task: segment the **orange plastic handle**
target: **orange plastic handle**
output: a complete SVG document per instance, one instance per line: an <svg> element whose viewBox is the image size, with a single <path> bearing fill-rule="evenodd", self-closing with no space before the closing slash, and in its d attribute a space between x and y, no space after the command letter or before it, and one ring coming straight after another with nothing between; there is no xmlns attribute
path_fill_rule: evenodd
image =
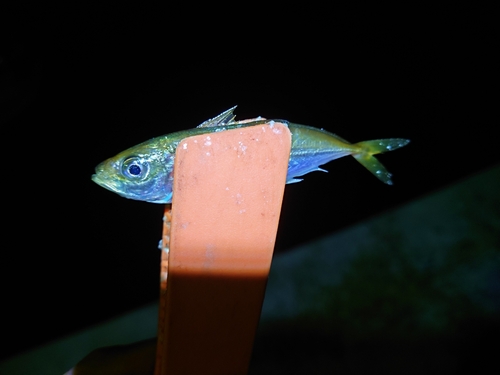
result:
<svg viewBox="0 0 500 375"><path fill-rule="evenodd" d="M180 142L176 153L169 254L163 253L163 288L160 297L160 315L156 375L205 374L247 374L255 332L258 324L274 247L286 178L292 136L284 124L271 121L265 124L186 138ZM167 207L165 225L164 246L168 241L169 211Z"/></svg>

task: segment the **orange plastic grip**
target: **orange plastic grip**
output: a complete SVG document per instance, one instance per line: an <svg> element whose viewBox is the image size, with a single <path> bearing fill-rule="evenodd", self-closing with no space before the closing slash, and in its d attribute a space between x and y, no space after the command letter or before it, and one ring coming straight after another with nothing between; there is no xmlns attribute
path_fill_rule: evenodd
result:
<svg viewBox="0 0 500 375"><path fill-rule="evenodd" d="M180 142L176 153L169 254L163 253L163 287L160 297L160 316L155 375L206 374L247 374L255 333L258 323L273 252L287 171L292 136L284 124L271 121L265 124L186 138ZM164 245L168 242L169 211L167 207L165 224Z"/></svg>

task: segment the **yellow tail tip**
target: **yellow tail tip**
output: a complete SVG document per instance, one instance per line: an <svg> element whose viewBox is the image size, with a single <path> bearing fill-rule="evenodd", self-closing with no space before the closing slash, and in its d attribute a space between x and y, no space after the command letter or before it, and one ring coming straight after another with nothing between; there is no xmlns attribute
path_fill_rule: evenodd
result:
<svg viewBox="0 0 500 375"><path fill-rule="evenodd" d="M411 141L407 139L397 138L393 138L389 139L383 139L360 142L355 145L359 146L363 151L353 155L359 162L381 181L389 185L393 185L392 178L392 174L387 171L387 170L373 155L395 150L405 146Z"/></svg>

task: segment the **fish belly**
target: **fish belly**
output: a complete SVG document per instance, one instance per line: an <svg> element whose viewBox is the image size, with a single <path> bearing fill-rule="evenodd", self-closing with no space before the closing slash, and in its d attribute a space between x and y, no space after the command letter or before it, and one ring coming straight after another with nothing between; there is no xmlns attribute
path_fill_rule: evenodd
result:
<svg viewBox="0 0 500 375"><path fill-rule="evenodd" d="M326 171L318 167L319 166L341 157L351 154L349 151L324 151L322 152L292 153L290 157L287 174L287 178L286 183L292 183L301 181L301 179L296 179L296 177L301 176L314 171Z"/></svg>

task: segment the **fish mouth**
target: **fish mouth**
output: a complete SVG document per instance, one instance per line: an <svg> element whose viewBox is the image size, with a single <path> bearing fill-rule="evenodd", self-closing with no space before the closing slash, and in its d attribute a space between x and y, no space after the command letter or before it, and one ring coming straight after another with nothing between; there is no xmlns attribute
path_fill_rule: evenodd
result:
<svg viewBox="0 0 500 375"><path fill-rule="evenodd" d="M98 174L93 174L91 177L92 181L99 185L100 186L110 191L117 193L119 193L119 192L118 188L111 183L107 181L102 179Z"/></svg>

